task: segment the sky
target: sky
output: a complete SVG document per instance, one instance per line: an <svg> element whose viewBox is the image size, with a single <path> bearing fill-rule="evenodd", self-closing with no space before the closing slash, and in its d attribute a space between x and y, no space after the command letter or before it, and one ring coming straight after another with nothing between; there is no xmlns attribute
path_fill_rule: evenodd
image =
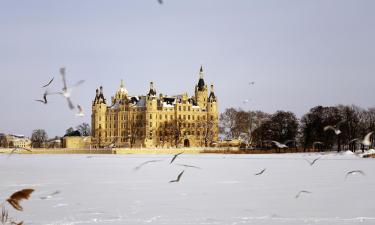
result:
<svg viewBox="0 0 375 225"><path fill-rule="evenodd" d="M229 107L241 108L245 110L260 110L271 113L280 110L292 111L299 117L316 105L355 104L365 108L374 107L375 73L375 1L354 0L243 0L233 1L211 0L167 0L161 5L155 0L79 0L33 0L0 1L0 133L24 134L29 137L34 129L45 129L50 137L62 136L67 128L74 127L83 122L91 123L91 103L95 95L95 89L102 85L108 100L118 88L122 78L130 95L147 94L150 80L154 82L157 92L172 95L186 92L192 96L199 77L199 67L203 66L206 84L214 84L215 93L218 97L220 112ZM50 91L61 91L62 85L59 69L65 66L68 83L73 84L80 80L85 80L84 84L74 90L72 97L73 103L83 105L86 116L78 119L73 111L69 110L66 101L60 96L49 96L50 104L44 105L34 100L41 98L44 91L41 87L53 77L55 78L49 88ZM248 103L242 103L248 98Z"/></svg>

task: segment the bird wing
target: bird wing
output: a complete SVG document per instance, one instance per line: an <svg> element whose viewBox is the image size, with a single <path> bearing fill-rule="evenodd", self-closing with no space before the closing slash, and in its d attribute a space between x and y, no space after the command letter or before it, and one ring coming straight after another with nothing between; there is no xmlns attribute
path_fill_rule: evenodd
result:
<svg viewBox="0 0 375 225"><path fill-rule="evenodd" d="M70 109L73 110L75 108L70 98L68 97L66 98Z"/></svg>
<svg viewBox="0 0 375 225"><path fill-rule="evenodd" d="M170 164L180 155L184 153L182 152L180 153L176 154L175 154L170 163Z"/></svg>
<svg viewBox="0 0 375 225"><path fill-rule="evenodd" d="M67 85L65 75L65 68L63 67L61 68L60 69L60 73L62 77L63 85L63 90L67 90Z"/></svg>
<svg viewBox="0 0 375 225"><path fill-rule="evenodd" d="M324 129L324 131L331 130L335 131L336 129L332 126L325 126Z"/></svg>
<svg viewBox="0 0 375 225"><path fill-rule="evenodd" d="M76 87L84 83L85 81L86 80L82 80L78 81L73 87Z"/></svg>
<svg viewBox="0 0 375 225"><path fill-rule="evenodd" d="M370 136L374 133L372 132L371 132L367 134L364 138L362 142L362 144L366 145L370 145L371 144L370 141Z"/></svg>
<svg viewBox="0 0 375 225"><path fill-rule="evenodd" d="M196 166L184 164L175 164L177 165L187 167L189 168L202 169L202 168Z"/></svg>
<svg viewBox="0 0 375 225"><path fill-rule="evenodd" d="M255 174L256 175L260 175L264 173L266 169L263 169L263 170Z"/></svg>
<svg viewBox="0 0 375 225"><path fill-rule="evenodd" d="M183 174L185 170L184 170L178 175L177 180L178 181L180 181L180 179Z"/></svg>
<svg viewBox="0 0 375 225"><path fill-rule="evenodd" d="M54 78L54 76L47 84L43 86L43 88L48 86L53 82Z"/></svg>
<svg viewBox="0 0 375 225"><path fill-rule="evenodd" d="M22 211L23 209L19 203L21 200L28 199L33 191L35 190L33 189L24 189L20 191L14 192L7 200L10 205L17 210Z"/></svg>

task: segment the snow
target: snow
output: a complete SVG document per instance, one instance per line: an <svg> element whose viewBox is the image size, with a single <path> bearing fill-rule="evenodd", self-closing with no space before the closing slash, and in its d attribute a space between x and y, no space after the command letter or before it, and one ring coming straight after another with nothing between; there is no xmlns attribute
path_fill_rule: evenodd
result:
<svg viewBox="0 0 375 225"><path fill-rule="evenodd" d="M0 200L5 199L14 192L23 188L34 188L35 190L30 199L22 202L24 212L16 212L10 209L10 215L31 225L116 224L164 224L169 225L200 224L238 225L243 224L290 224L294 225L307 224L329 225L342 224L375 224L375 164L373 159L365 159L354 155L330 153L323 155L312 153L308 154L233 155L211 154L192 155L182 154L170 165L171 155L88 155L13 155L9 157L0 153L0 188ZM169 183L185 168L176 164L189 164L201 167L201 169L187 168L179 183ZM345 181L345 174L351 170L363 170L366 176L349 176ZM135 167L146 161L160 159L164 161L147 164L135 172ZM302 194L297 200L294 196L301 190L308 190L312 194ZM61 193L42 201L40 197L50 195L56 191ZM319 157L321 158L311 167L306 159L312 160ZM258 176L253 175L265 168L265 172Z"/></svg>

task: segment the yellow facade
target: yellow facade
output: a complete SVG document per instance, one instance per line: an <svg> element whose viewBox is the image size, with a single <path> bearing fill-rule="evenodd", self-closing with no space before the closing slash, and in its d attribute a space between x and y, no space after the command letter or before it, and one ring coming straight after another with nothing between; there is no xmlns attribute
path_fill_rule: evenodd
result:
<svg viewBox="0 0 375 225"><path fill-rule="evenodd" d="M148 148L163 147L189 147L210 146L215 144L218 139L218 116L217 99L214 93L212 84L210 94L203 78L203 70L202 66L199 73L200 77L198 83L195 87L195 95L190 97L186 93L174 96L170 96L159 94L158 97L153 82L150 83L150 88L147 95L137 96L130 96L124 86L122 81L119 89L111 99L111 106L107 105L107 101L103 93L103 88L97 89L95 98L92 104L92 145L97 148L102 147L114 146L119 147L144 147Z"/></svg>
<svg viewBox="0 0 375 225"><path fill-rule="evenodd" d="M91 137L77 136L65 136L63 139L63 146L64 148L75 149L87 149L91 147Z"/></svg>

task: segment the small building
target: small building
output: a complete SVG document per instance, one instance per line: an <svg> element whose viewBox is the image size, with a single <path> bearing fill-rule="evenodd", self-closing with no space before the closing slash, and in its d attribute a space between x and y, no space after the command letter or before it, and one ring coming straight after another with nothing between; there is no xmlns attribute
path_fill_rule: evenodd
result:
<svg viewBox="0 0 375 225"><path fill-rule="evenodd" d="M91 136L64 136L63 139L62 147L64 148L75 149L90 149L91 147Z"/></svg>
<svg viewBox="0 0 375 225"><path fill-rule="evenodd" d="M31 140L23 135L7 134L9 135L2 134L0 137L0 143L1 147L12 148L30 148L31 146Z"/></svg>

